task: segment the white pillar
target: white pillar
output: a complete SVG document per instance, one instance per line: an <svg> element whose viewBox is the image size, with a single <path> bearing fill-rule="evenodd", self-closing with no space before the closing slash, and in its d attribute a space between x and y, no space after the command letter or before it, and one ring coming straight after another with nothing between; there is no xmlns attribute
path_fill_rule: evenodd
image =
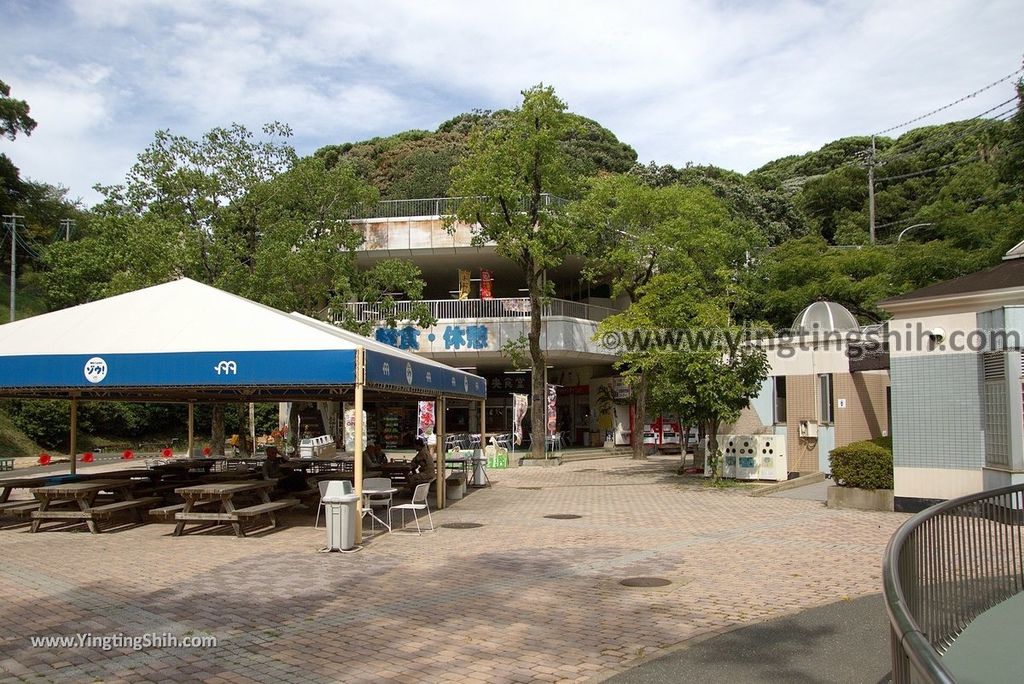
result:
<svg viewBox="0 0 1024 684"><path fill-rule="evenodd" d="M360 545L362 536L362 508L363 504L362 495L364 437L362 416L363 412L363 397L365 377L365 350L360 346L356 351L356 379L354 389L354 409L355 417L354 440L354 490L357 497L357 509L355 536L355 543Z"/></svg>

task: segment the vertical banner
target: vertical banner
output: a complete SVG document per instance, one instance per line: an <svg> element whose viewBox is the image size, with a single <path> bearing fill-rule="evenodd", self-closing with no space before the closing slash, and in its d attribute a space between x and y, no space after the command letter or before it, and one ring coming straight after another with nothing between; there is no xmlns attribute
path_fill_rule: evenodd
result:
<svg viewBox="0 0 1024 684"><path fill-rule="evenodd" d="M493 280L493 275L492 271L486 270L481 270L480 287L480 299L485 300L490 300L493 296L492 292Z"/></svg>
<svg viewBox="0 0 1024 684"><path fill-rule="evenodd" d="M417 418L418 428L418 434L425 436L434 432L435 418L435 413L434 402L430 401L419 401Z"/></svg>
<svg viewBox="0 0 1024 684"><path fill-rule="evenodd" d="M349 452L354 452L355 430L355 423L356 417L353 404L349 403L344 403L344 424L345 450ZM362 414L364 445L369 443L370 438L367 429L367 412L364 410Z"/></svg>
<svg viewBox="0 0 1024 684"><path fill-rule="evenodd" d="M471 286L471 272L468 270L459 269L459 293L458 300L465 300L469 298Z"/></svg>
<svg viewBox="0 0 1024 684"><path fill-rule="evenodd" d="M547 434L551 436L555 435L557 431L557 385L547 385L547 411L546 415L547 425Z"/></svg>
<svg viewBox="0 0 1024 684"><path fill-rule="evenodd" d="M529 404L529 395L523 394L513 394L513 431L514 441L517 446L522 444L523 431L522 422L527 412Z"/></svg>

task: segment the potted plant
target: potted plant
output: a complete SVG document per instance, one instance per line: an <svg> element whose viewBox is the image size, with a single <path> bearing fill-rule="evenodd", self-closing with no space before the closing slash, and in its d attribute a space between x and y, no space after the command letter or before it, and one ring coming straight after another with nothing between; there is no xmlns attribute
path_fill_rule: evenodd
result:
<svg viewBox="0 0 1024 684"><path fill-rule="evenodd" d="M827 506L831 508L852 508L862 510L893 511L893 460L891 451L873 441L860 441L833 449L829 456L832 478L835 484L828 488Z"/></svg>

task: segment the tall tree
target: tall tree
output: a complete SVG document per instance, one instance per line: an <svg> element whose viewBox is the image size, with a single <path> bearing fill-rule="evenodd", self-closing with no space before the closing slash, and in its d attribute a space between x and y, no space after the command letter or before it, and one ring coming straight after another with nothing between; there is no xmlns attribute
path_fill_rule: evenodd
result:
<svg viewBox="0 0 1024 684"><path fill-rule="evenodd" d="M13 141L18 133L22 133L27 136L35 129L37 122L29 116L30 108L27 102L10 97L11 88L8 84L0 79L0 134Z"/></svg>
<svg viewBox="0 0 1024 684"><path fill-rule="evenodd" d="M708 188L671 185L652 187L635 175L605 176L590 181L585 198L574 207L572 218L593 241L588 250L590 255L585 272L592 281L609 283L614 297L626 296L631 303L637 303L650 293L649 287L656 278L675 272L686 273L700 291L711 293L728 285L730 262L742 263L745 253L753 248L754 229L743 231L744 223L732 219L727 207ZM646 417L650 367L655 349L632 348L625 350L618 365L630 383L638 421ZM612 317L603 324L602 331L625 334L654 325L666 325L668 321L657 321L657 311L646 312L641 305L626 313ZM632 442L634 458L643 458L642 432L635 429ZM598 226L598 230L586 231L586 226Z"/></svg>
<svg viewBox="0 0 1024 684"><path fill-rule="evenodd" d="M556 96L553 88L537 85L523 92L522 104L507 115L475 128L469 139L469 153L452 171L451 196L464 197L450 222L457 220L476 226L473 239L476 244L495 243L498 253L518 264L523 272L530 302L530 327L527 339L532 368L531 424L531 449L533 457L543 457L545 441L545 381L546 373L545 356L541 343L543 302L553 292L545 278L546 271L561 264L569 254L579 253L585 238L568 220L557 198L570 196L575 184L569 157L562 142L571 124L564 102Z"/></svg>

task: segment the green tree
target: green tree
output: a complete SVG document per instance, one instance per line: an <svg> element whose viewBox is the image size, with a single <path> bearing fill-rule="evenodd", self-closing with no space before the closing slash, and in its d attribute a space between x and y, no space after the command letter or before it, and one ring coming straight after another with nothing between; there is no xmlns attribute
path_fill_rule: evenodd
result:
<svg viewBox="0 0 1024 684"><path fill-rule="evenodd" d="M10 95L11 90L8 84L0 79L0 134L13 141L18 133L29 136L38 124L29 114L31 108L26 101L14 99Z"/></svg>
<svg viewBox="0 0 1024 684"><path fill-rule="evenodd" d="M532 368L531 429L531 450L535 457L543 456L545 440L545 357L541 342L543 301L552 292L546 286L545 271L560 265L568 255L579 253L585 238L566 218L566 212L556 199L572 193L576 180L569 170L570 161L562 142L571 124L564 102L557 97L553 88L539 85L524 91L522 104L507 115L474 130L469 139L469 154L452 172L452 195L465 198L449 221L449 226L456 220L477 226L473 239L476 244L495 243L498 253L519 265L524 275L531 307L528 345Z"/></svg>
<svg viewBox="0 0 1024 684"><path fill-rule="evenodd" d="M638 329L679 327L655 306L648 306L658 299L668 296L677 283L710 296L727 291L736 295L733 268L744 263L746 253L760 243L756 231L733 219L725 205L707 187L674 185L652 187L633 175L600 177L591 181L587 195L574 209L572 217L586 235L586 226L597 226L598 230L589 231L593 241L588 250L591 256L584 272L592 281L610 283L613 297L625 296L633 304L627 312L612 317L602 323L601 331L629 334ZM647 389L658 349L626 349L617 365L630 383L637 416L647 416ZM634 458L644 458L640 431L634 431L632 444ZM683 311L681 322L689 319L692 311Z"/></svg>

